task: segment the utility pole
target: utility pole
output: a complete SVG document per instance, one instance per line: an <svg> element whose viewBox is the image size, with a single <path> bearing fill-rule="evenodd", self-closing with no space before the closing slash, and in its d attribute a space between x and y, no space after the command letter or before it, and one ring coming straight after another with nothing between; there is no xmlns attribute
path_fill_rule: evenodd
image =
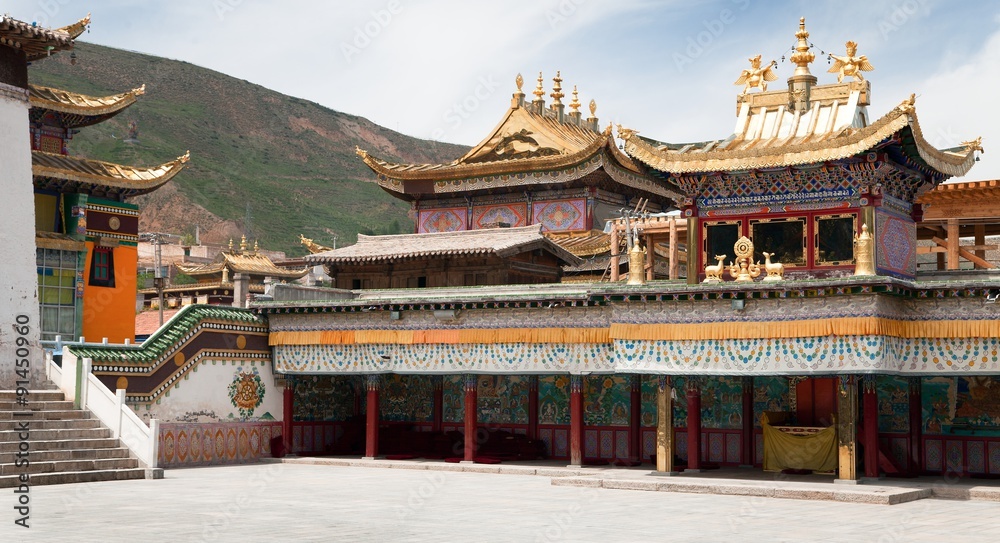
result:
<svg viewBox="0 0 1000 543"><path fill-rule="evenodd" d="M159 324L162 328L164 321L164 304L163 293L167 278L168 277L164 277L162 266L162 255L161 246L171 237L180 237L172 234L158 232L140 233L140 240L150 242L154 247L154 286L157 290L159 318Z"/></svg>

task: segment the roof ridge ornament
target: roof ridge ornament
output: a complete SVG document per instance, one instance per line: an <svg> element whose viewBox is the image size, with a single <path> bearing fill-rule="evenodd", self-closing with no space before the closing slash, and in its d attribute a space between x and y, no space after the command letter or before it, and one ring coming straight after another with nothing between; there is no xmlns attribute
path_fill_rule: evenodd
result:
<svg viewBox="0 0 1000 543"><path fill-rule="evenodd" d="M513 94L512 99L512 108L522 107L524 103L525 94L522 89L524 81L521 73L518 73L515 78L516 90Z"/></svg>
<svg viewBox="0 0 1000 543"><path fill-rule="evenodd" d="M131 91L134 96L139 96L144 95L146 91L146 87L145 83L140 86L140 87L136 88Z"/></svg>
<svg viewBox="0 0 1000 543"><path fill-rule="evenodd" d="M621 124L617 124L617 129L619 137L625 141L627 141L640 132L635 130L623 127Z"/></svg>
<svg viewBox="0 0 1000 543"><path fill-rule="evenodd" d="M846 47L846 56L829 55L835 61L828 71L828 73L838 73L837 82L841 83L846 75L848 77L853 77L855 81L866 81L861 72L874 70L874 68L870 63L865 55L855 56L857 49L857 43L853 41L847 41L845 45Z"/></svg>
<svg viewBox="0 0 1000 543"><path fill-rule="evenodd" d="M537 82L537 86L533 93L536 97L535 102L542 101L545 94L544 87L544 80L542 72L540 70Z"/></svg>
<svg viewBox="0 0 1000 543"><path fill-rule="evenodd" d="M985 152L982 146L982 136L975 138L976 139L961 142L961 145L965 147L968 151L973 152L978 151L981 153Z"/></svg>
<svg viewBox="0 0 1000 543"><path fill-rule="evenodd" d="M570 104L569 104L571 111L575 113L579 113L579 108L583 105L579 102L578 95L577 85L573 85L572 100Z"/></svg>
<svg viewBox="0 0 1000 543"><path fill-rule="evenodd" d="M750 69L744 69L739 78L733 83L736 85L745 84L744 90L742 91L741 96L747 94L751 88L760 88L762 92L767 92L767 83L778 79L777 75L772 70L777 67L777 62L773 60L765 67L761 67L762 54L759 54L754 57L748 58L751 65Z"/></svg>
<svg viewBox="0 0 1000 543"><path fill-rule="evenodd" d="M805 27L805 17L800 17L799 29L795 34L797 41L794 48L795 52L790 56L790 60L797 66L793 75L797 76L802 75L811 75L808 65L813 62L815 58L815 54L810 51L811 46L808 41L809 33Z"/></svg>

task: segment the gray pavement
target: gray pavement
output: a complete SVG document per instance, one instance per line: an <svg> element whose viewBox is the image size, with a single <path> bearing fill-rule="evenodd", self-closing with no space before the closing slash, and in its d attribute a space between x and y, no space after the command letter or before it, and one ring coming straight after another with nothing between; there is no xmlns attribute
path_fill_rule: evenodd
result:
<svg viewBox="0 0 1000 543"><path fill-rule="evenodd" d="M1000 502L926 499L893 506L759 497L623 490L552 485L550 476L457 472L280 463L254 465L168 470L165 479L41 486L31 488L31 529L14 526L15 495L9 491L0 494L0 510L6 511L0 529L0 542L239 541L489 542L620 541L872 541L883 542L1000 541Z"/></svg>

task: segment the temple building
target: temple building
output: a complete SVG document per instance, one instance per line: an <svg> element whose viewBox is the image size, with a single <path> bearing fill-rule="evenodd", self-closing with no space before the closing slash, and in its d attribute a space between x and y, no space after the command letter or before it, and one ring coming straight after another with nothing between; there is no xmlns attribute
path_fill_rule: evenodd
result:
<svg viewBox="0 0 1000 543"><path fill-rule="evenodd" d="M602 256L596 264L604 270L610 250L610 239L603 231L607 220L621 216L620 209L634 207L640 199L649 213L675 208L681 196L676 187L653 177L618 149L610 125L602 130L596 115L597 103L592 99L589 104L590 115L584 119L575 85L570 103L565 105L561 74L553 77L552 102L546 106L544 80L540 72L531 102L526 101L521 74L517 76L510 107L496 127L465 155L448 164L392 164L358 148L357 153L376 175L375 181L392 196L411 202L411 214L417 234L481 229L499 225L518 227L539 224L546 235L578 256L592 261L588 267L594 268L593 257Z"/></svg>
<svg viewBox="0 0 1000 543"><path fill-rule="evenodd" d="M112 96L94 97L58 89L29 85L30 112L29 121L35 208L35 237L42 340L53 340L58 334L66 340L83 336L92 340L106 339L115 342L134 339L134 324L139 224L139 208L127 199L158 189L181 171L188 160L187 154L161 165L147 168L127 166L69 155L69 142L80 129L108 120L133 104L144 92L144 86ZM85 30L90 21L89 17L61 31L73 39Z"/></svg>
<svg viewBox="0 0 1000 543"><path fill-rule="evenodd" d="M884 475L940 474L981 477L1000 476L1000 329L997 318L1000 278L989 270L960 270L960 261L985 250L995 193L986 183L949 188L941 182L968 173L982 149L978 139L940 150L923 139L912 95L880 118L869 115L871 62L848 41L845 55L834 55L828 84L809 72L815 57L802 19L786 88L766 90L778 66L757 55L737 81L736 129L715 141L679 144L656 141L619 126L624 152L618 150L610 132L561 109L559 79L552 106L525 102L519 86L501 126L466 156L448 165L394 165L359 152L386 191L413 202L414 235L361 238L359 245L306 257L333 268L339 289L276 285L272 299L256 301L236 353L243 357L250 332L259 350L265 327L276 384L282 388L282 448L300 454L355 454L491 463L542 457L577 464L652 462L661 473L693 473L719 466L756 466L771 471L823 473L847 484ZM588 251L605 242L612 260L602 282L511 284L517 260L472 237L531 236L530 253L547 269L559 262L561 252L539 240L530 224ZM142 384L126 398L139 409L168 410L171 382L187 382L197 350L169 344L169 329L148 361L131 364L127 372ZM124 350L94 348L95 374L107 384L126 375L116 366ZM919 252L946 254L930 281L915 266ZM964 193L985 195L967 218L954 202ZM606 242L585 239L606 219L613 219ZM481 282L467 269L474 265L496 270ZM957 240L971 231L978 241L967 250ZM667 273L657 273L654 254L665 258ZM626 278L613 259L629 259ZM681 216L659 214L677 206Z"/></svg>
<svg viewBox="0 0 1000 543"><path fill-rule="evenodd" d="M163 289L165 307L174 308L193 304L226 305L245 307L251 295L264 295L266 281L292 281L303 277L309 273L310 267L279 267L265 254L261 251L257 243L250 249L244 235L236 249L231 239L228 249L220 252L211 262L202 264L188 263L175 263L176 267L181 273L193 278L196 282L185 284L167 284ZM144 308L157 308L159 304L159 289L155 288L139 289Z"/></svg>

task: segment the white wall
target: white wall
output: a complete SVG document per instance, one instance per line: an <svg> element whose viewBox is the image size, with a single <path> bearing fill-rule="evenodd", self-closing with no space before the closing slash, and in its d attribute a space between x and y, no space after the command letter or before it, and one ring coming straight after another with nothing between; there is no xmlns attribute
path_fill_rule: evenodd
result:
<svg viewBox="0 0 1000 543"><path fill-rule="evenodd" d="M13 389L17 378L15 371L16 342L19 335L26 337L30 346L30 376L34 388L45 379L42 352L39 346L39 312L37 296L37 276L35 258L34 206L27 101L12 97L16 88L5 85L0 91L0 192L4 198L0 231L0 246L4 254L0 261L0 389ZM20 334L16 327L19 315L21 323L27 320L27 334Z"/></svg>
<svg viewBox="0 0 1000 543"><path fill-rule="evenodd" d="M191 371L155 402L149 405L129 403L130 407L145 421L155 418L163 422L219 422L247 420L281 420L283 405L283 389L276 386L271 361L233 362L203 360ZM240 371L250 371L256 369L264 386L263 402L247 418L243 418L238 408L232 404L229 394L229 386Z"/></svg>

